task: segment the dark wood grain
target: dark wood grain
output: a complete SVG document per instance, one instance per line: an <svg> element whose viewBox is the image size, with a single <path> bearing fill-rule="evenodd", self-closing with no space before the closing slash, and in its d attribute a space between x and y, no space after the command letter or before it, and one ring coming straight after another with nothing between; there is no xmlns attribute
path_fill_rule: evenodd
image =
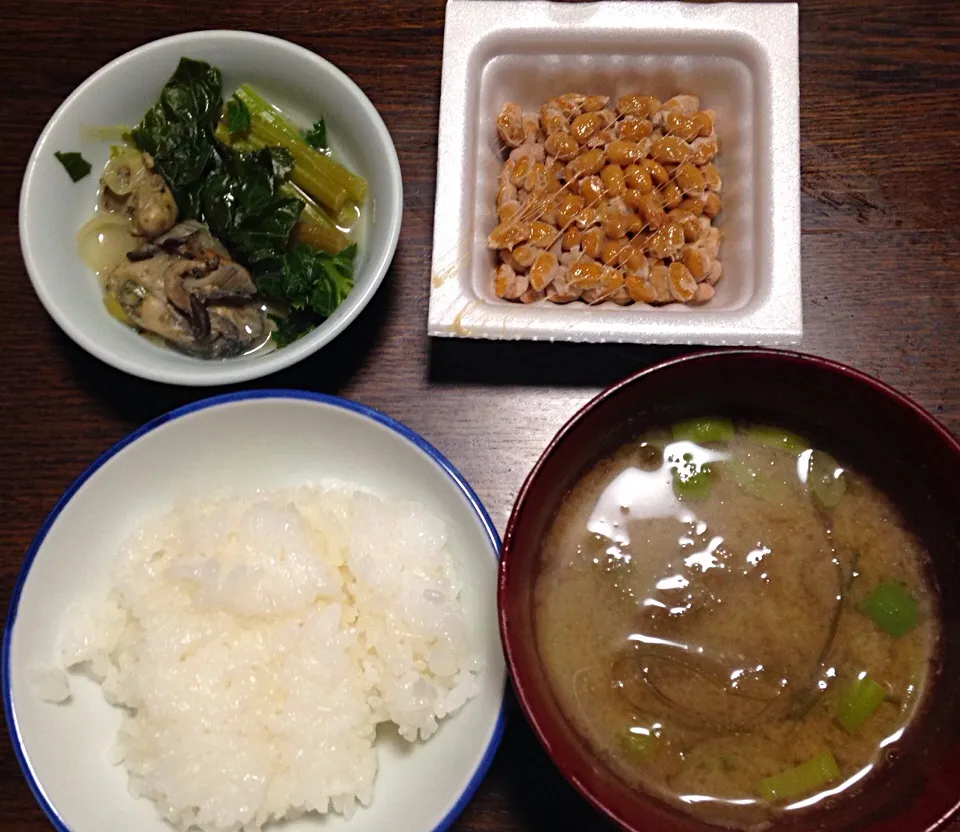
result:
<svg viewBox="0 0 960 832"><path fill-rule="evenodd" d="M0 36L0 284L3 395L0 417L0 595L5 605L24 550L57 497L96 455L151 416L204 396L206 391L159 386L132 379L99 363L70 342L46 315L30 286L19 254L17 203L23 168L41 128L65 96L99 66L139 44L189 28L243 28L264 31L304 45L337 64L367 92L393 134L403 170L406 203L401 243L388 278L374 301L345 335L315 357L260 384L334 392L382 409L425 435L455 462L480 494L501 530L523 477L554 431L600 387L678 350L663 348L428 341L426 327L444 8L441 0L240 1L223 4L150 0L45 0L5 5ZM960 421L960 4L942 0L812 0L801 3L802 183L805 350L853 364L909 394L956 434ZM486 780L456 826L458 832L607 829L554 770L511 701L507 736ZM0 828L20 832L49 829L22 779L7 743L0 751Z"/></svg>

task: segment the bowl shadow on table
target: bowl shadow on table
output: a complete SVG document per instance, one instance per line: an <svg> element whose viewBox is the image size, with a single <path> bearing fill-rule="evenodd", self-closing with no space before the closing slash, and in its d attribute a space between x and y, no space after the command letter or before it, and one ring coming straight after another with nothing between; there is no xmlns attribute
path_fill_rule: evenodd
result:
<svg viewBox="0 0 960 832"><path fill-rule="evenodd" d="M506 706L508 721L493 774L503 792L513 814L517 815L520 829L553 832L557 830L578 830L582 832L614 832L618 828L599 814L584 800L564 778L546 753L527 723L512 692L508 690Z"/></svg>
<svg viewBox="0 0 960 832"><path fill-rule="evenodd" d="M389 272L381 287L358 316L340 335L319 351L290 367L275 374L233 385L186 387L153 382L129 375L98 360L70 341L63 332L58 333L74 377L80 379L83 386L102 406L133 426L142 424L171 410L208 397L249 390L264 389L296 389L337 394L347 385L370 354L379 337L393 301L392 276Z"/></svg>
<svg viewBox="0 0 960 832"><path fill-rule="evenodd" d="M567 342L475 340L468 339L432 338L429 353L429 381L438 383L604 388L650 365L678 356L695 348L688 346L571 343Z"/></svg>

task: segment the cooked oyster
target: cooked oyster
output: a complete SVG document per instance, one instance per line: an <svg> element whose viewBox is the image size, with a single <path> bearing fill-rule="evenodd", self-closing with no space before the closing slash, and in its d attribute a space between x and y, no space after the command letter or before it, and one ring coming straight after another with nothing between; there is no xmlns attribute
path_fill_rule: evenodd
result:
<svg viewBox="0 0 960 832"><path fill-rule="evenodd" d="M130 253L128 262L119 265L106 274L104 290L115 298L125 317L136 327L154 333L181 350L201 357L220 358L241 354L261 344L268 334L267 322L258 304L252 300L256 290L249 272L228 257L221 244L200 223L193 223L192 227L166 239L160 238Z"/></svg>

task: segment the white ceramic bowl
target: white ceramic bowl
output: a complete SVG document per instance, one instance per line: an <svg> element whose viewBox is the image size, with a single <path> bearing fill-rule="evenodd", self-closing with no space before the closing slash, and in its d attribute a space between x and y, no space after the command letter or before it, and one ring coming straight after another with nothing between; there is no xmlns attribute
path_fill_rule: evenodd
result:
<svg viewBox="0 0 960 832"><path fill-rule="evenodd" d="M450 547L464 586L462 597L474 641L485 661L477 695L426 743L414 748L378 742L379 767L372 806L358 810L353 819L305 817L283 826L284 832L429 832L447 829L472 795L490 763L502 733L505 672L496 618L497 534L479 499L446 459L417 434L378 412L337 398L289 391L257 391L213 398L176 410L142 427L101 456L66 492L36 535L16 583L4 635L2 662L2 694L13 747L32 791L58 832L170 832L151 802L129 795L125 770L107 762L120 722L120 713L105 702L98 685L80 676L71 676L72 702L56 706L40 700L30 675L33 667L57 665L63 611L77 601L104 596L108 589L111 566L121 543L145 518L170 509L177 495L232 485L242 490L298 484L330 478L358 483L386 497L420 500L447 523Z"/></svg>
<svg viewBox="0 0 960 832"><path fill-rule="evenodd" d="M107 363L132 374L157 381L188 385L227 384L260 377L294 364L332 340L359 314L381 283L395 251L402 219L402 180L395 148L383 121L364 93L336 67L308 50L277 38L248 32L212 31L178 35L150 43L123 55L91 76L67 98L44 129L30 158L22 185L19 218L22 251L28 272L43 305L62 329L80 346ZM194 358L154 344L111 318L104 308L96 279L76 252L75 235L96 206L98 175L108 158L110 142L95 134L95 127L137 124L183 56L205 60L222 69L225 96L245 81L252 84L304 127L323 114L335 155L369 182L353 291L329 319L303 339L267 354L217 361ZM53 153L79 150L94 168L90 176L73 184Z"/></svg>

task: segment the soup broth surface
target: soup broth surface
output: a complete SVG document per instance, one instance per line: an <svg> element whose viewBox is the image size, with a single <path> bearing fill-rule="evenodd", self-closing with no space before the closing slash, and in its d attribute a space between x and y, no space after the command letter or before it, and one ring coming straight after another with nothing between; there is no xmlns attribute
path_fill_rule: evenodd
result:
<svg viewBox="0 0 960 832"><path fill-rule="evenodd" d="M623 446L584 475L566 497L544 542L535 592L538 651L558 702L569 721L603 761L624 781L655 792L701 819L736 828L764 827L782 814L818 804L859 784L899 740L921 703L937 640L936 595L925 568L926 555L890 502L870 481L792 433L765 426L736 425L723 419L701 419L649 433Z"/></svg>

